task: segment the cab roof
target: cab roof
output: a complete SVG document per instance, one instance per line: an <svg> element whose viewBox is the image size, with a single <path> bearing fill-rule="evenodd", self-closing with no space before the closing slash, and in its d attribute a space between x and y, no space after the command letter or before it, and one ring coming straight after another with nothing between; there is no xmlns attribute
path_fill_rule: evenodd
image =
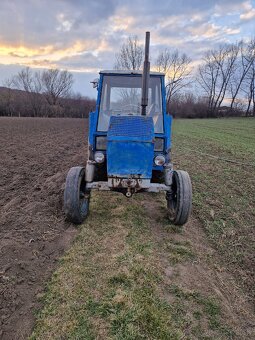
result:
<svg viewBox="0 0 255 340"><path fill-rule="evenodd" d="M139 70L140 71L136 70L103 70L98 73L103 74L109 74L130 75L134 74L135 75L142 75L143 72ZM150 75L160 76L164 76L165 74L160 72L156 72L150 71Z"/></svg>

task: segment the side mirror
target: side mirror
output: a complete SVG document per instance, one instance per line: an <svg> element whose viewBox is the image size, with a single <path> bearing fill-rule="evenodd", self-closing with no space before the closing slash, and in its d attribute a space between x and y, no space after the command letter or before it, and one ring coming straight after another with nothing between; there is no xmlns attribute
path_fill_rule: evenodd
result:
<svg viewBox="0 0 255 340"><path fill-rule="evenodd" d="M89 83L92 83L93 88L97 88L98 90L98 87L99 79L95 79Z"/></svg>

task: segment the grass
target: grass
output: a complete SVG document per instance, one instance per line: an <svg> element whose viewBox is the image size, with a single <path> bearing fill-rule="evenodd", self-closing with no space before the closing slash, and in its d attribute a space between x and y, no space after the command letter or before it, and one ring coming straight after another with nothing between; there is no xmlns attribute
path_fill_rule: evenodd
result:
<svg viewBox="0 0 255 340"><path fill-rule="evenodd" d="M145 195L135 197L127 202L124 196L116 194L102 194L96 193L92 196L90 216L85 224L81 227L79 235L71 248L61 260L58 268L48 285L42 301L44 306L37 316L37 322L31 339L147 339L183 339L190 321L188 304L180 307L179 296L174 295L174 300L170 300L164 296L170 294L169 284L164 281L164 271L160 259L160 253L165 253L167 264L172 265L195 259L188 242L174 241L172 231L166 239L155 240L154 233L162 221L153 220L147 216L146 210L141 206L140 199L146 200ZM206 326L200 327L201 320L195 322L201 334L206 334L210 331L212 335L222 334L221 328L214 329L210 324L210 313L203 310L201 317ZM220 307L217 311L217 322L222 323ZM205 301L211 297L203 296ZM197 311L201 309L198 303Z"/></svg>
<svg viewBox="0 0 255 340"><path fill-rule="evenodd" d="M221 310L218 302L215 298L209 297L206 298L196 291L184 290L180 287L175 285L170 285L170 292L176 296L177 298L176 302L175 302L179 309L186 310L188 304L192 304L193 312L192 310L191 327L191 334L199 339L203 339L204 337L202 325L201 323L204 321L204 315L206 315L209 329L214 330L220 331L222 337L232 338L235 334L229 328L222 324L220 318L221 314Z"/></svg>
<svg viewBox="0 0 255 340"><path fill-rule="evenodd" d="M30 339L184 339L231 339L236 336L222 310L221 300L207 292L187 288L184 282L176 284L175 275L181 265L188 268L198 261L204 254L198 254L192 243L183 234L183 230L170 225L167 219L163 195L138 195L129 200L120 194L93 193L92 197L89 217L79 230L79 234L71 248L60 261L57 270L48 284L42 302L43 308L38 312L36 325ZM188 170L191 175L194 189L194 215L201 221L209 241L217 251L219 261L229 269L244 274L238 281L250 294L252 290L252 277L248 274L252 269L249 262L252 260L253 248L251 237L254 223L254 199L252 185L254 185L254 168L218 160L204 155L209 154L242 162L254 163L255 159L254 134L255 120L235 119L220 120L178 120L174 122L174 146L173 155L176 166ZM173 274L166 276L166 268Z"/></svg>
<svg viewBox="0 0 255 340"><path fill-rule="evenodd" d="M254 253L255 201L254 189L255 185L255 119L236 119L176 120L174 124L174 145L173 156L177 165L187 169L191 175L194 191L193 205L194 213L202 222L209 238L213 243L227 267L236 272L236 276L240 276L239 284L250 294L254 296ZM226 162L225 159L237 162L233 163ZM220 158L211 158L209 154Z"/></svg>

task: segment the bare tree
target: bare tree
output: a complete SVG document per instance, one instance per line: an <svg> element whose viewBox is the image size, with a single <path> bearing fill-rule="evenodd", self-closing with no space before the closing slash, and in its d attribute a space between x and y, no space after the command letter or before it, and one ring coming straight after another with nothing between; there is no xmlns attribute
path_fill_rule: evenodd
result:
<svg viewBox="0 0 255 340"><path fill-rule="evenodd" d="M232 74L234 72L239 51L239 44L234 44L229 46L225 45L226 46L221 46L218 50L212 51L212 55L216 65L219 69L220 73L219 82L215 84L218 86L218 92L215 98L216 98L213 107L213 111L220 107L225 97L227 88Z"/></svg>
<svg viewBox="0 0 255 340"><path fill-rule="evenodd" d="M70 93L72 86L74 82L73 75L67 71L61 71L57 69L51 69L43 71L41 78L42 85L43 89L43 92L47 101L50 105L54 105L58 104L59 100L59 98L66 98Z"/></svg>
<svg viewBox="0 0 255 340"><path fill-rule="evenodd" d="M119 53L116 54L116 61L114 67L115 69L126 70L140 70L142 66L143 58L144 53L143 48L139 43L138 38L137 36L130 36L127 40L121 47Z"/></svg>
<svg viewBox="0 0 255 340"><path fill-rule="evenodd" d="M240 93L242 89L242 84L244 83L247 76L248 75L251 68L254 63L255 55L255 39L252 39L249 44L244 44L242 40L239 44L240 50L240 55L237 61L237 64L235 68L231 78L230 79L230 84L231 102L230 109L232 110L236 100L240 99L236 97L241 94Z"/></svg>
<svg viewBox="0 0 255 340"><path fill-rule="evenodd" d="M197 81L200 86L205 93L208 101L208 107L209 111L212 111L212 108L215 100L216 90L216 86L217 80L219 76L219 68L212 58L210 53L206 53L205 57L203 59L203 64L198 66L198 72Z"/></svg>
<svg viewBox="0 0 255 340"><path fill-rule="evenodd" d="M222 103L225 98L229 83L232 76L237 66L237 60L240 49L240 44L225 45L221 45L218 49L208 51L204 56L202 65L199 66L197 80L201 87L205 92L208 97L208 108L212 115L215 115Z"/></svg>
<svg viewBox="0 0 255 340"><path fill-rule="evenodd" d="M72 75L69 75L66 71L52 70L46 71L42 73L38 72L34 72L29 68L25 68L11 79L8 79L3 83L4 87L0 89L0 115L25 116L80 117L88 117L90 111L94 109L95 105L95 100L90 98L81 96L80 94L71 92L71 87L73 80ZM49 92L47 92L46 84L48 85ZM44 76L44 80L46 83L43 83L42 77Z"/></svg>
<svg viewBox="0 0 255 340"><path fill-rule="evenodd" d="M33 113L34 116L40 116L43 104L41 93L42 91L41 76L39 72L35 72L33 73L31 69L28 67L19 72L16 76L13 77L12 81L14 85L17 89L25 91L27 95L28 102L30 103Z"/></svg>
<svg viewBox="0 0 255 340"><path fill-rule="evenodd" d="M164 72L166 75L168 84L167 85L167 103L169 104L173 96L182 89L188 86L191 82L190 76L191 72L191 60L185 53L181 54L176 50L172 53L167 49L160 53L157 58L156 63L156 69L160 72Z"/></svg>
<svg viewBox="0 0 255 340"><path fill-rule="evenodd" d="M247 116L251 115L255 117L255 60L253 60L253 62L250 68L244 83L243 90L246 95L246 96L248 103L246 109L246 116Z"/></svg>

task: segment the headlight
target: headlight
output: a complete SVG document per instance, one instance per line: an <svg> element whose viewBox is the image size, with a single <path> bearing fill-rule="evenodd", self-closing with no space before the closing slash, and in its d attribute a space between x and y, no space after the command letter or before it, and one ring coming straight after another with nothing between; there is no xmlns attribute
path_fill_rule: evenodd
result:
<svg viewBox="0 0 255 340"><path fill-rule="evenodd" d="M164 139L162 138L155 138L154 149L154 151L163 151L164 149Z"/></svg>
<svg viewBox="0 0 255 340"><path fill-rule="evenodd" d="M105 136L97 136L96 139L96 150L106 150L107 146L107 137Z"/></svg>
<svg viewBox="0 0 255 340"><path fill-rule="evenodd" d="M105 157L103 153L101 152L95 152L94 156L94 160L98 163L103 163L105 159Z"/></svg>
<svg viewBox="0 0 255 340"><path fill-rule="evenodd" d="M159 155L154 158L154 163L158 166L163 166L165 163L165 157L163 155Z"/></svg>

